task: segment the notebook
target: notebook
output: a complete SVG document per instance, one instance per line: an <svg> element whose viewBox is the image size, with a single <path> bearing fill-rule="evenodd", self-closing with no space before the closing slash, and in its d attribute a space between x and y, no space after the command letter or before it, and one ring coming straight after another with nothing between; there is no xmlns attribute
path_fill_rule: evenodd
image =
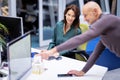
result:
<svg viewBox="0 0 120 80"><path fill-rule="evenodd" d="M7 44L8 61L9 77L8 75L9 80L21 80L22 77L30 70L32 66L31 51L31 36L29 31L28 33L26 33L23 35L13 40Z"/></svg>

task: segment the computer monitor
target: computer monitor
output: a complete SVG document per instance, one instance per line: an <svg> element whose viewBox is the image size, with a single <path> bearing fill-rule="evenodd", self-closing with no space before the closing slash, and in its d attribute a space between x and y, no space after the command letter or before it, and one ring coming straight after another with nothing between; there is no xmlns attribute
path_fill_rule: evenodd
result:
<svg viewBox="0 0 120 80"><path fill-rule="evenodd" d="M32 66L31 51L31 37L30 33L28 33L24 34L24 35L17 38L8 43L7 44L8 61L8 64L9 68L8 66L9 72L9 80L21 80L22 76L23 78L24 76L27 72L28 71L30 70Z"/></svg>
<svg viewBox="0 0 120 80"><path fill-rule="evenodd" d="M23 30L23 22L21 17L16 17L4 16L0 16L0 23L1 23L6 26L9 32L9 34L7 38L7 42L9 42L14 39L22 35L23 35L24 31Z"/></svg>

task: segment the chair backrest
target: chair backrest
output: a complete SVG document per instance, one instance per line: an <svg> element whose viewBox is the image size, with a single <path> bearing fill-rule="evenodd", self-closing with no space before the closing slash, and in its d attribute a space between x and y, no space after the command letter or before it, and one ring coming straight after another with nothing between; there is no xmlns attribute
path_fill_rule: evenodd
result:
<svg viewBox="0 0 120 80"><path fill-rule="evenodd" d="M80 28L82 32L82 33L86 32L89 28L87 24L80 24ZM80 50L86 50L87 44L87 42L81 45L76 49Z"/></svg>

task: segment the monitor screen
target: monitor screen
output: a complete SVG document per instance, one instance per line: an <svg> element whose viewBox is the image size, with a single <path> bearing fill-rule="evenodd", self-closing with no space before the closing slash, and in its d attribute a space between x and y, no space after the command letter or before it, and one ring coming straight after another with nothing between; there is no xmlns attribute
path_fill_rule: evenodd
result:
<svg viewBox="0 0 120 80"><path fill-rule="evenodd" d="M31 61L32 63L31 56L31 38L30 34L26 34L24 35L19 37L12 41L7 44L8 59L8 62L9 66L8 64L9 68L9 80L20 80L20 78L22 78L32 66Z"/></svg>
<svg viewBox="0 0 120 80"><path fill-rule="evenodd" d="M6 16L0 16L0 23L1 23L6 26L9 32L7 39L7 43L8 42L18 37L23 34L23 22L21 17L12 17L8 16L10 17Z"/></svg>

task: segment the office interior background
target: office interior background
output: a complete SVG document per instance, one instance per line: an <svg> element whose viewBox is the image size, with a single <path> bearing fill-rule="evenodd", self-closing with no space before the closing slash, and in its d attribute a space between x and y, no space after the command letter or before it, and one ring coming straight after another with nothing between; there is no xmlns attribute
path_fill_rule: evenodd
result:
<svg viewBox="0 0 120 80"><path fill-rule="evenodd" d="M4 14L0 9L1 15L8 16L18 17L22 17L23 21L23 24L24 32L26 32L33 29L34 31L32 38L33 42L32 47L36 48L40 48L48 46L48 45L51 40L53 33L53 29L55 26L56 22L62 20L63 18L63 12L66 6L72 4L76 4L79 8L81 12L81 14L80 19L81 23L85 23L87 24L84 20L82 14L82 6L88 1L92 1L92 0L1 0L0 5L2 7L7 7L9 8L5 10L9 13ZM96 1L101 7L103 11L103 12L107 13L111 13L116 15L119 16L120 16L120 10L118 9L120 5L120 1L118 0L93 0L93 1Z"/></svg>
<svg viewBox="0 0 120 80"><path fill-rule="evenodd" d="M0 11L0 15L5 16L18 17L22 17L23 23L23 28L24 32L26 32L30 30L34 30L34 32L32 34L32 47L35 48L41 49L43 48L47 48L47 47L51 41L52 36L53 34L53 30L55 26L57 21L59 21L63 19L64 11L65 7L68 5L72 4L76 4L79 8L81 12L80 18L80 22L83 23L87 24L84 20L82 13L82 8L85 3L89 1L96 1L101 7L104 13L108 14L110 13L115 15L119 17L120 15L120 0L0 0L0 7L1 7ZM106 54L101 56L97 62L95 62L99 65L101 65L105 66L110 67L111 70L115 68L116 68L120 67L119 63L120 65L120 58L116 58L116 56L110 54L111 52L107 50L103 53L108 53ZM88 42L87 52L90 53L92 52L95 46L99 39L99 37L97 38L92 40ZM106 55L108 57L112 57L107 60L104 59L106 59ZM112 63L113 61L116 63L110 64L108 63Z"/></svg>

